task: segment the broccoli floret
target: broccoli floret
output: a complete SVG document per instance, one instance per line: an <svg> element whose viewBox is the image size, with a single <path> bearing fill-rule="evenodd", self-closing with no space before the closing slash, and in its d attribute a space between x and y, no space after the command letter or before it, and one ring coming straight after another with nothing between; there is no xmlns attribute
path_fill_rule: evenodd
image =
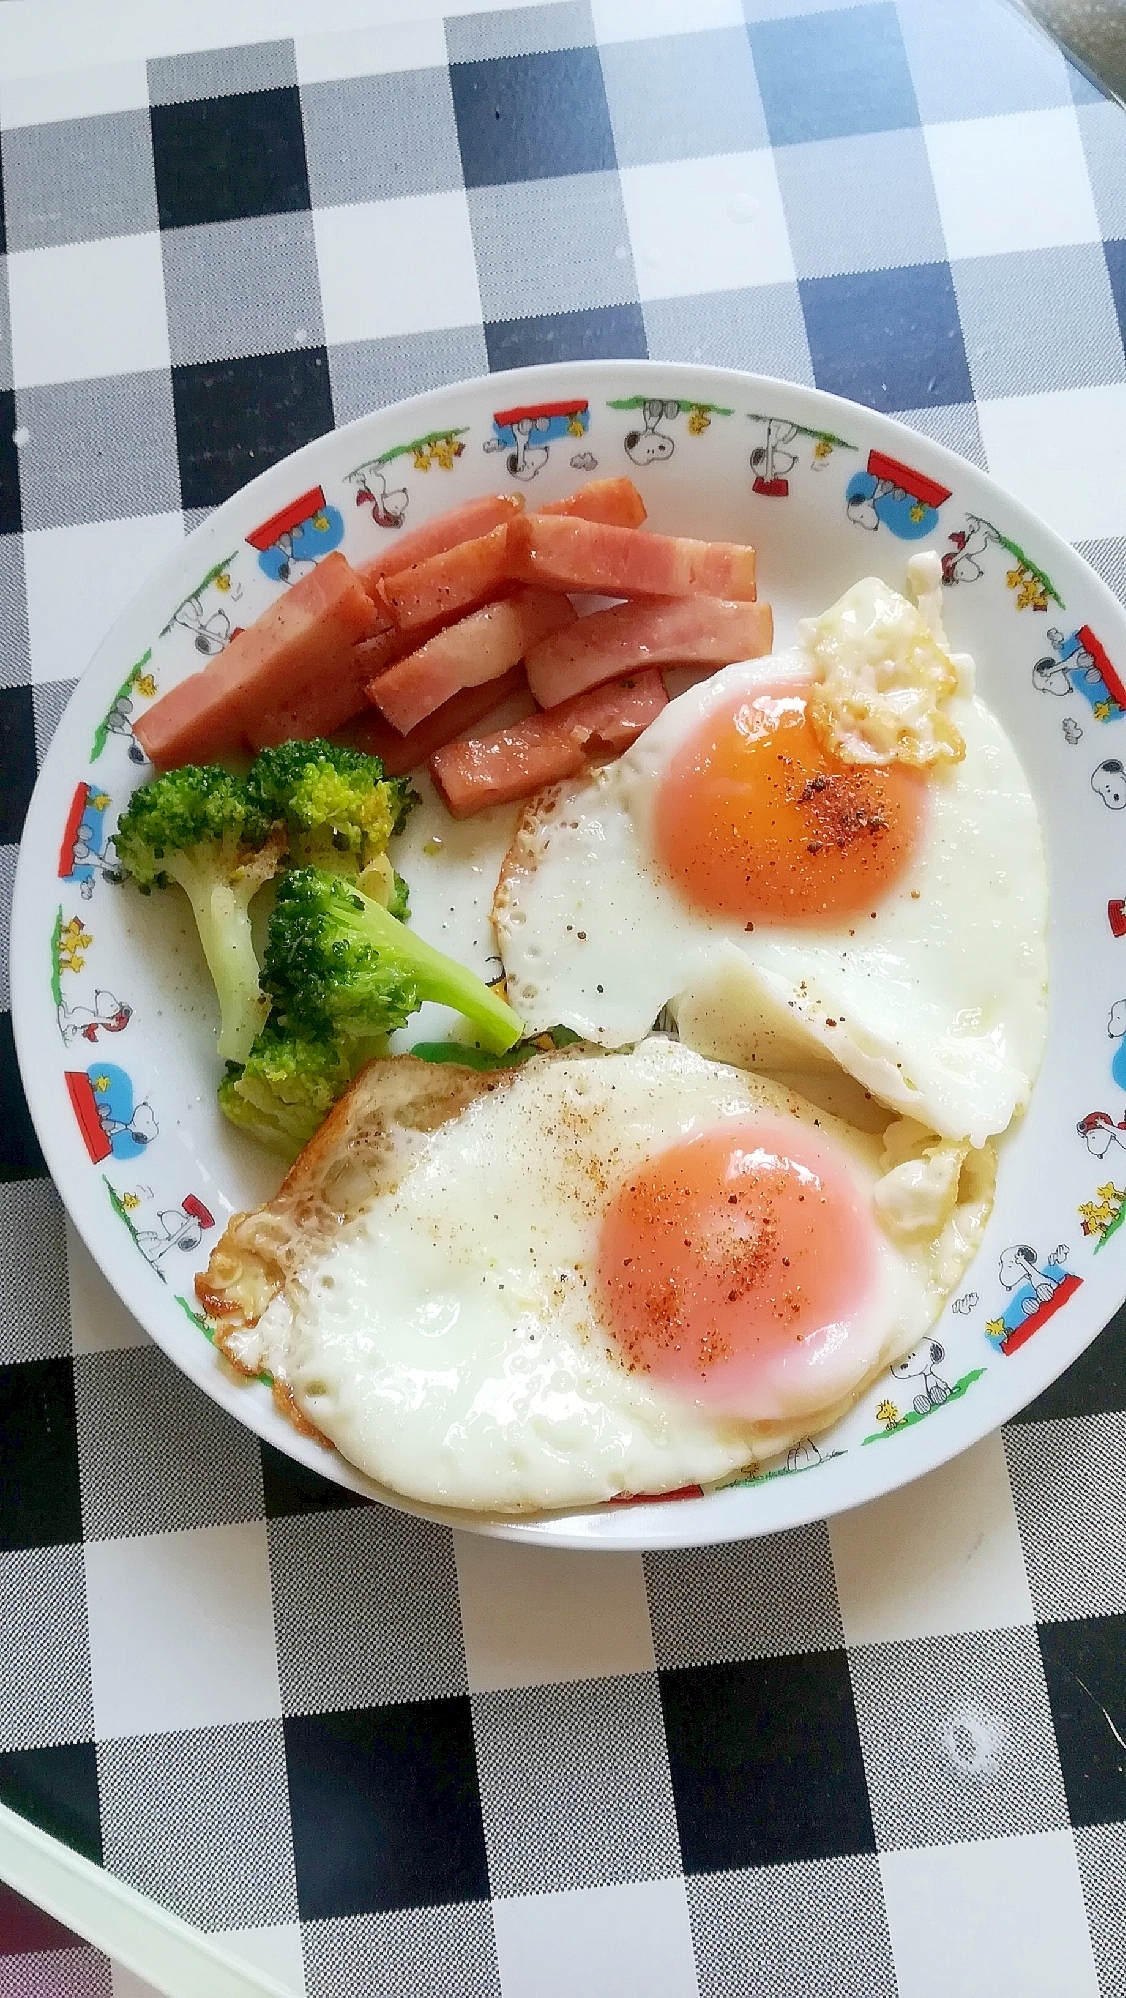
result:
<svg viewBox="0 0 1126 1998"><path fill-rule="evenodd" d="M292 1160L316 1132L361 1065L370 1056L384 1051L385 1043L381 1038L366 1044L354 1042L345 1051L326 1036L306 1037L284 1032L271 1022L257 1037L244 1064L230 1063L217 1092L222 1113L258 1142Z"/></svg>
<svg viewBox="0 0 1126 1998"><path fill-rule="evenodd" d="M260 751L247 777L248 796L267 817L285 821L292 865L313 865L353 878L384 852L391 836L402 828L416 799L406 779L385 779L379 758L323 740L289 742Z"/></svg>
<svg viewBox="0 0 1126 1998"><path fill-rule="evenodd" d="M268 1006L259 988L259 971L252 940L249 907L257 890L275 874L285 848L285 830L248 795L245 785L220 766L188 766L166 773L136 792L122 816L114 839L120 866L145 893L177 883L188 896L220 1004L219 1054L230 1061L244 1061L267 1016Z"/></svg>
<svg viewBox="0 0 1126 1998"><path fill-rule="evenodd" d="M277 1023L292 1032L314 1036L331 1035L338 1043L364 1039L399 1028L425 999L455 1008L471 1021L486 1049L502 1052L519 1040L523 1025L510 1007L473 974L420 939L385 908L338 877L313 868L298 869L282 879L270 923L263 982L272 999Z"/></svg>

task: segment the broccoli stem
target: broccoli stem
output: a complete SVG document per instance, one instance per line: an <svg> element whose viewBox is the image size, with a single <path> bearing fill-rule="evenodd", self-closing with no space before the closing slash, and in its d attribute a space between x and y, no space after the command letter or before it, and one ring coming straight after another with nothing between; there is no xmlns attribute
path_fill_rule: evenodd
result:
<svg viewBox="0 0 1126 1998"><path fill-rule="evenodd" d="M225 1060L244 1063L255 1039L265 1024L270 1005L259 988L259 967L252 940L249 905L262 882L262 873L251 867L241 871L241 878L233 883L215 877L213 869L195 867L185 853L171 852L161 862L166 873L181 886L191 902L203 950L219 999L221 1025L217 1041L218 1053Z"/></svg>
<svg viewBox="0 0 1126 1998"><path fill-rule="evenodd" d="M416 980L421 999L443 1004L460 1012L477 1027L483 1045L492 1052L503 1053L523 1036L523 1024L515 1012L473 973L421 939L381 905L364 897L359 925L370 944L399 962Z"/></svg>

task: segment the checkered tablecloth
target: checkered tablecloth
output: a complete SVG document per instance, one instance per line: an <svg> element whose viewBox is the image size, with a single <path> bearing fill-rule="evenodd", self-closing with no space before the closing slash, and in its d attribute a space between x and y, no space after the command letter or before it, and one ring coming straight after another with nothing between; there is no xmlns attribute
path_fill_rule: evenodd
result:
<svg viewBox="0 0 1126 1998"><path fill-rule="evenodd" d="M258 1443L182 1379L119 1306L64 1222L22 1103L6 1011L0 1027L0 1798L315 1998L729 1998L1088 1998L1126 1993L1126 1321L1118 1321L1026 1417L929 1478L859 1513L751 1544L651 1557L547 1553L450 1533L353 1500ZM785 0L566 0L561 4L256 45L0 84L6 278L0 289L0 887L7 898L27 794L71 686L117 610L182 533L261 468L333 424L425 386L523 362L615 354L730 363L847 393L954 445L1039 508L1126 595L1126 120L1008 8L989 0L886 0L813 12ZM138 1983L0 1889L0 1998L138 1998Z"/></svg>

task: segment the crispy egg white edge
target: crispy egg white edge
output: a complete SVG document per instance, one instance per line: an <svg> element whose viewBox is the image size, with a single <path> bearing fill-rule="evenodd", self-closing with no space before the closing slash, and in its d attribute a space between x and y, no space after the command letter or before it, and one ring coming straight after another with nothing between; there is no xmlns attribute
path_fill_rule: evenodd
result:
<svg viewBox="0 0 1126 1998"><path fill-rule="evenodd" d="M627 1075L647 1114L640 1122L614 1114L622 1171L665 1144L756 1106L773 1115L791 1115L835 1141L847 1170L867 1202L880 1178L881 1141L813 1108L779 1085L712 1062L671 1041L657 1038L618 1056L537 1057L502 1094L481 1096L457 1118L421 1139L394 1194L382 1196L272 1304L258 1328L262 1357L313 1421L361 1471L411 1499L455 1509L516 1512L578 1508L623 1494L718 1482L840 1418L875 1376L925 1335L975 1249L988 1211L988 1199L958 1209L932 1241L898 1247L878 1225L881 1323L846 1383L837 1378L825 1403L764 1424L719 1416L628 1371L612 1356L580 1282L564 1283L561 1304L531 1342L490 1305L492 1332L479 1321L467 1352L437 1364L434 1338L419 1327L419 1308L440 1314L451 1297L448 1243L452 1218L484 1188L497 1216L506 1211L490 1156L500 1150L499 1178L513 1177L508 1202L519 1211L538 1163L549 1196L557 1163L537 1140L533 1098L554 1109L570 1098L607 1109ZM488 1278L493 1249L475 1221L463 1233L462 1279ZM347 1279L365 1300L362 1311L339 1310L338 1286ZM403 1290L412 1256L416 1262L413 1317Z"/></svg>
<svg viewBox="0 0 1126 1998"><path fill-rule="evenodd" d="M676 698L621 759L549 794L527 810L503 871L492 913L512 999L533 1033L560 1022L607 1047L640 1039L666 1004L679 1014L682 1034L689 1030L696 987L706 998L736 950L745 964L743 1002L754 1017L788 1013L809 1061L836 1061L889 1106L948 1136L982 1144L1025 1106L1042 1055L1047 1025L1047 874L1039 816L1014 748L984 703L968 694L953 697L949 710L968 741L964 762L930 777L930 826L904 879L880 904L874 925L780 932L761 924L749 935L738 925L692 912L651 859L653 801L659 776L686 735L733 693L807 683L809 660L798 651L730 667ZM929 1006L927 976L939 989L957 965L966 1005ZM725 1046L711 1037L702 1048L717 1057L746 1059L737 1032ZM1002 1015L976 1034L965 1023L995 1008L998 984L1004 994ZM905 1031L879 1014L901 1006ZM784 1066L801 1066L800 1052L790 1048ZM933 939L924 932L936 915L943 918Z"/></svg>

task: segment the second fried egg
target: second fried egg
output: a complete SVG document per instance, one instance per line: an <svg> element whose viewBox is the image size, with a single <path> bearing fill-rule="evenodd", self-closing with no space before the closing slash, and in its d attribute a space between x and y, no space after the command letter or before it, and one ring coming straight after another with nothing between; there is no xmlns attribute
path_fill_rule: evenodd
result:
<svg viewBox="0 0 1126 1998"><path fill-rule="evenodd" d="M968 693L953 695L943 712L966 746L962 760L928 768L840 761L812 724L812 657L801 650L726 669L673 701L621 760L541 798L528 809L506 863L493 911L511 1001L533 1033L560 1023L609 1048L636 1042L670 1006L684 1041L713 1058L784 1071L838 1063L880 1100L946 1137L980 1143L1003 1130L1027 1101L1043 1048L1046 1020L1046 869L1036 808L1014 748L986 704Z"/></svg>

